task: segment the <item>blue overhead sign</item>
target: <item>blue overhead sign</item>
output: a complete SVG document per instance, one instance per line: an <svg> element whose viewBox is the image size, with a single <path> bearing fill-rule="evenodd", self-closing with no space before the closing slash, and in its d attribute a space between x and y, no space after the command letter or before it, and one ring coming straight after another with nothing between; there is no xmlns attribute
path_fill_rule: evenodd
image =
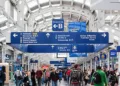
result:
<svg viewBox="0 0 120 86"><path fill-rule="evenodd" d="M68 28L69 32L86 32L86 22L69 22L68 24Z"/></svg>
<svg viewBox="0 0 120 86"><path fill-rule="evenodd" d="M50 64L61 64L61 62L59 61L50 61Z"/></svg>
<svg viewBox="0 0 120 86"><path fill-rule="evenodd" d="M31 53L84 53L85 52L90 53L94 52L94 46L92 45L29 45L28 48L28 52Z"/></svg>
<svg viewBox="0 0 120 86"><path fill-rule="evenodd" d="M117 57L117 50L110 50L110 57Z"/></svg>
<svg viewBox="0 0 120 86"><path fill-rule="evenodd" d="M106 44L96 44L94 45L95 51L96 52L98 52L112 45L114 43L110 43Z"/></svg>
<svg viewBox="0 0 120 86"><path fill-rule="evenodd" d="M82 44L104 44L109 43L109 36L108 32L88 32L84 33L74 32L41 32L37 33L27 32L12 32L11 35L11 43L14 44L77 44L75 43Z"/></svg>
<svg viewBox="0 0 120 86"><path fill-rule="evenodd" d="M69 57L87 57L87 53L71 53L70 52Z"/></svg>
<svg viewBox="0 0 120 86"><path fill-rule="evenodd" d="M120 52L120 46L117 46L117 52Z"/></svg>
<svg viewBox="0 0 120 86"><path fill-rule="evenodd" d="M64 31L64 19L53 19L52 22L52 30L55 31Z"/></svg>

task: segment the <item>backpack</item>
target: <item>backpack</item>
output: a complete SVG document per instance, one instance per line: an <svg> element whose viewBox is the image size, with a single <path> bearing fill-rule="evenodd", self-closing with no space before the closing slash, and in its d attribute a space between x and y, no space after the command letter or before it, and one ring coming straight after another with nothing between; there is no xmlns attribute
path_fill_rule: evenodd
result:
<svg viewBox="0 0 120 86"><path fill-rule="evenodd" d="M71 75L71 79L74 80L78 80L79 74L77 73L80 73L76 70L72 71Z"/></svg>
<svg viewBox="0 0 120 86"><path fill-rule="evenodd" d="M102 81L101 75L97 72L92 76L94 76L94 80L93 80L95 84L100 84Z"/></svg>
<svg viewBox="0 0 120 86"><path fill-rule="evenodd" d="M46 72L45 77L48 78L50 77L50 72Z"/></svg>

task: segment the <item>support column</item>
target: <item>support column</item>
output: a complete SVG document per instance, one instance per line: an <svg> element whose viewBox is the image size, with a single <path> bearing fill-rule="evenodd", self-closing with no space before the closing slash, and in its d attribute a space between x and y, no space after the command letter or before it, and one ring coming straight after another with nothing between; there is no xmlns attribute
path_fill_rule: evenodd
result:
<svg viewBox="0 0 120 86"><path fill-rule="evenodd" d="M102 68L102 60L100 60L100 65Z"/></svg>
<svg viewBox="0 0 120 86"><path fill-rule="evenodd" d="M5 63L5 59L6 51L6 42L3 42L2 49L2 63Z"/></svg>
<svg viewBox="0 0 120 86"><path fill-rule="evenodd" d="M83 64L82 68L83 66L83 73L84 71L84 61Z"/></svg>
<svg viewBox="0 0 120 86"><path fill-rule="evenodd" d="M108 50L107 58L108 70L110 70L110 61L109 52Z"/></svg>
<svg viewBox="0 0 120 86"><path fill-rule="evenodd" d="M118 72L120 76L120 52L117 53L118 59ZM120 77L119 75L119 80L118 85L120 85ZM119 47L120 45L120 40L119 42Z"/></svg>
<svg viewBox="0 0 120 86"><path fill-rule="evenodd" d="M93 69L92 66L92 58L90 61L90 65L91 71Z"/></svg>

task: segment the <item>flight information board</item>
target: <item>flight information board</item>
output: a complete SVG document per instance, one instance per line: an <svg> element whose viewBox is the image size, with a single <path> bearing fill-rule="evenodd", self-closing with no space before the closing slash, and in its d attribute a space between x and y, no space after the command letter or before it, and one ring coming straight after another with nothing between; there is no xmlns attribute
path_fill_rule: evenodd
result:
<svg viewBox="0 0 120 86"><path fill-rule="evenodd" d="M109 43L109 36L108 32L89 32L83 33L85 32L81 33L83 32L79 33L81 32L40 32L36 33L30 32L12 32L11 35L11 44L77 44L75 43L82 44L102 44Z"/></svg>

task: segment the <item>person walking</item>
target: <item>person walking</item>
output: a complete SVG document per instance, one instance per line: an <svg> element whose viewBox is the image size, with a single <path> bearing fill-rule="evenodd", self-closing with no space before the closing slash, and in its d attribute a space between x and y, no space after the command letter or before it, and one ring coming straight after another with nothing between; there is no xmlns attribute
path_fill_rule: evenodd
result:
<svg viewBox="0 0 120 86"><path fill-rule="evenodd" d="M24 86L30 86L30 82L28 73L26 71L26 73L23 80Z"/></svg>
<svg viewBox="0 0 120 86"><path fill-rule="evenodd" d="M48 68L45 73L45 86L48 86L46 85L50 86L50 72Z"/></svg>
<svg viewBox="0 0 120 86"><path fill-rule="evenodd" d="M89 78L88 72L89 71L85 70L84 75L85 86L88 84Z"/></svg>
<svg viewBox="0 0 120 86"><path fill-rule="evenodd" d="M108 86L108 83L105 72L103 71L102 70L100 66L99 67L98 65L97 70L93 75L92 78L92 83L91 81L92 85L97 86Z"/></svg>
<svg viewBox="0 0 120 86"><path fill-rule="evenodd" d="M21 82L23 79L22 73L19 69L15 71L15 76L16 82L16 86L21 86L22 82Z"/></svg>
<svg viewBox="0 0 120 86"><path fill-rule="evenodd" d="M36 71L32 70L31 75L32 86L36 86L35 74L35 72Z"/></svg>
<svg viewBox="0 0 120 86"><path fill-rule="evenodd" d="M0 86L4 86L4 84L6 77L5 73L2 71L2 68L0 71Z"/></svg>
<svg viewBox="0 0 120 86"><path fill-rule="evenodd" d="M42 69L38 69L36 73L37 83L38 81L38 86L41 86L41 82L42 74L43 74L41 70Z"/></svg>
<svg viewBox="0 0 120 86"><path fill-rule="evenodd" d="M61 82L63 75L62 70L60 70L59 73L59 82Z"/></svg>
<svg viewBox="0 0 120 86"><path fill-rule="evenodd" d="M56 69L53 69L50 75L50 80L52 80L52 86L57 86L57 82L59 78L58 72L57 74L55 70Z"/></svg>

